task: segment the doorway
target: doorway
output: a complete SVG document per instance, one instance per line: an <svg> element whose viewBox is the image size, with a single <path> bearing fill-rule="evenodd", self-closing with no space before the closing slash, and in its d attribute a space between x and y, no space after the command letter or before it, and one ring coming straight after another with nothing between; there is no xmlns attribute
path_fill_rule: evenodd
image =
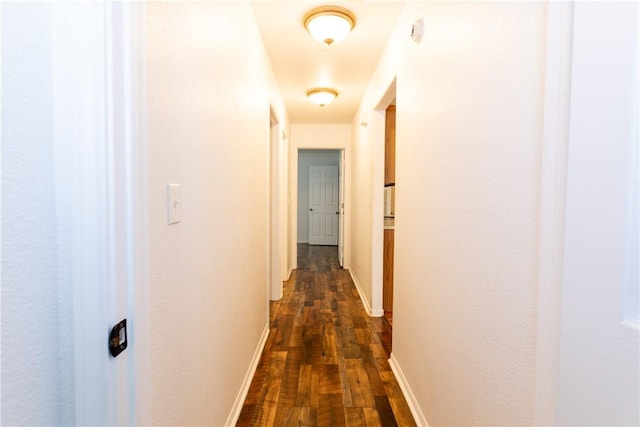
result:
<svg viewBox="0 0 640 427"><path fill-rule="evenodd" d="M286 210L286 203L287 197L286 190L287 148L282 133L278 118L271 107L270 114L269 158L268 211L269 215L268 226L269 233L268 237L268 263L267 282L269 286L269 301L279 300L282 296L283 281L287 279L286 268L287 263L286 238L287 223Z"/></svg>
<svg viewBox="0 0 640 427"><path fill-rule="evenodd" d="M372 248L373 252L372 267L372 293L373 311L387 320L391 328L393 321L393 295L394 261L395 257L394 244L396 233L395 227L396 171L395 163L396 141L396 82L395 77L386 92L376 107L372 125L374 134L373 145L374 165L380 165L373 168L373 197Z"/></svg>
<svg viewBox="0 0 640 427"><path fill-rule="evenodd" d="M301 244L338 246L338 255L340 266L344 268L344 150L336 149L298 149L297 219L297 243Z"/></svg>
<svg viewBox="0 0 640 427"><path fill-rule="evenodd" d="M385 188L383 201L384 205L383 248L383 304L384 316L391 328L393 325L393 303L394 281L394 259L395 253L394 249L395 233L395 152L396 141L395 137L396 125L396 108L395 98L385 111L385 120L384 187Z"/></svg>

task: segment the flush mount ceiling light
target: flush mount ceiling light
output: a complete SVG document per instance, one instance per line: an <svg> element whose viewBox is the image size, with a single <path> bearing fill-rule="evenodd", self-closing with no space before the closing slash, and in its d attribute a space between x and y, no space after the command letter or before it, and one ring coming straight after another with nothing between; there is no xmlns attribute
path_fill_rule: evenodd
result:
<svg viewBox="0 0 640 427"><path fill-rule="evenodd" d="M315 88L308 91L307 95L311 102L322 107L330 103L338 96L338 92L336 90L329 88Z"/></svg>
<svg viewBox="0 0 640 427"><path fill-rule="evenodd" d="M355 15L347 9L337 6L322 6L313 9L306 14L304 18L304 26L315 39L329 46L344 39L347 35L354 27L356 23Z"/></svg>

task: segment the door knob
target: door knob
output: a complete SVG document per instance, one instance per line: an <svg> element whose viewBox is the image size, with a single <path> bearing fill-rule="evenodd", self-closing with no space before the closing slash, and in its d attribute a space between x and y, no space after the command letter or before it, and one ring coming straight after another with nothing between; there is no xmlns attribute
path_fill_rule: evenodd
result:
<svg viewBox="0 0 640 427"><path fill-rule="evenodd" d="M336 211L336 215L339 215L339 211Z"/></svg>
<svg viewBox="0 0 640 427"><path fill-rule="evenodd" d="M313 212L313 209L312 208L308 209L312 212Z"/></svg>

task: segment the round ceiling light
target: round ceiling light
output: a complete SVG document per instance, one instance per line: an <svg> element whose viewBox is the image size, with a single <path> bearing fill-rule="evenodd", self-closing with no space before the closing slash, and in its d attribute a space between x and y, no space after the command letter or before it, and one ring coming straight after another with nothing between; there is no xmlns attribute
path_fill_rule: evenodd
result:
<svg viewBox="0 0 640 427"><path fill-rule="evenodd" d="M306 14L304 18L304 26L315 39L329 46L344 39L347 35L356 25L356 20L355 16L352 12L345 8L337 6L323 6L313 9Z"/></svg>
<svg viewBox="0 0 640 427"><path fill-rule="evenodd" d="M329 88L315 88L307 91L307 96L313 103L322 107L330 103L338 96L338 92L336 90Z"/></svg>

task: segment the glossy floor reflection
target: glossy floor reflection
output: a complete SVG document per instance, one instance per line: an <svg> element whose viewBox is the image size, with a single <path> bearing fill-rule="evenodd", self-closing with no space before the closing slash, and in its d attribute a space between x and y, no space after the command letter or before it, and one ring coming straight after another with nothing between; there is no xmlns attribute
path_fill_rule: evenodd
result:
<svg viewBox="0 0 640 427"><path fill-rule="evenodd" d="M336 247L298 245L298 268L284 286L283 299L271 304L271 331L237 424L239 426L416 426L412 416L388 363L391 340L389 325L383 318L371 318L367 315L348 271L339 267Z"/></svg>

